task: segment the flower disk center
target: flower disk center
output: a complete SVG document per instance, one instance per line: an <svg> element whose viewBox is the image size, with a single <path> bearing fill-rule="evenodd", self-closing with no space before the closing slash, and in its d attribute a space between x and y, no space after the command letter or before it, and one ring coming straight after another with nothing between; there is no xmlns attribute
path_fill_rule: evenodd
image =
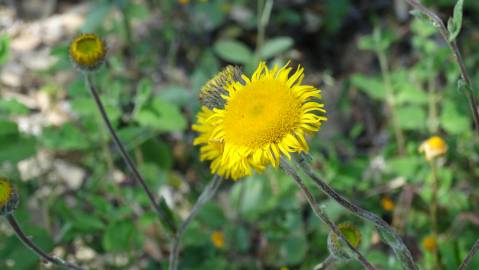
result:
<svg viewBox="0 0 479 270"><path fill-rule="evenodd" d="M102 48L99 48L97 40L94 38L88 38L90 37L79 40L77 43L77 50L82 53L84 54L97 53Z"/></svg>
<svg viewBox="0 0 479 270"><path fill-rule="evenodd" d="M246 146L256 148L264 146L268 144L278 142L295 128L300 119L301 107L301 103L294 95L290 88L282 82L275 80L260 80L251 82L229 99L225 109L224 128L226 141L239 146Z"/></svg>

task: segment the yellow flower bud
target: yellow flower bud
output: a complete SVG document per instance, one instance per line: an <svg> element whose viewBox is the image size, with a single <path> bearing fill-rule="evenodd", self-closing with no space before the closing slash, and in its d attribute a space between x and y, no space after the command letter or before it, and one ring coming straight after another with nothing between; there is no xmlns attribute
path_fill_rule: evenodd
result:
<svg viewBox="0 0 479 270"><path fill-rule="evenodd" d="M2 216L10 214L17 208L19 201L18 195L15 188L11 183L11 182L6 179L2 178L0 178L0 216Z"/></svg>
<svg viewBox="0 0 479 270"><path fill-rule="evenodd" d="M439 156L446 154L448 149L447 145L443 139L441 137L437 136L432 136L427 140L422 143L419 148L419 152L425 154L426 160L431 160Z"/></svg>
<svg viewBox="0 0 479 270"><path fill-rule="evenodd" d="M426 237L425 237L422 242L422 245L425 250L429 252L434 252L437 248L437 240L435 236L434 235L430 235Z"/></svg>
<svg viewBox="0 0 479 270"><path fill-rule="evenodd" d="M224 247L225 237L223 232L221 231L213 231L211 235L211 240L216 248L221 249Z"/></svg>
<svg viewBox="0 0 479 270"><path fill-rule="evenodd" d="M92 71L98 68L103 62L106 56L107 48L106 50L106 45L101 38L94 34L89 33L76 36L70 44L69 49L69 53L72 60L76 66L85 71Z"/></svg>
<svg viewBox="0 0 479 270"><path fill-rule="evenodd" d="M394 210L395 206L395 204L393 200L389 197L383 197L381 200L381 205L384 210L390 212Z"/></svg>

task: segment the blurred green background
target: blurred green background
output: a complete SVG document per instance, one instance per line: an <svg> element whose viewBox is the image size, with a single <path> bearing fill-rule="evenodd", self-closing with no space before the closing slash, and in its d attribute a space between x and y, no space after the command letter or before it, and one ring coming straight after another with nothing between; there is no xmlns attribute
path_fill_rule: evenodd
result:
<svg viewBox="0 0 479 270"><path fill-rule="evenodd" d="M423 269L434 269L433 249L424 247L423 242L430 234L431 168L417 147L431 135L440 135L448 144L448 153L438 161L438 235L437 244L443 269L456 269L479 235L479 140L473 129L468 103L458 84L459 72L447 46L429 21L409 15L410 8L403 0L275 0L248 1L244 0L106 0L90 1L68 0L0 1L0 174L10 178L20 191L21 205L14 215L29 236L44 249L93 269L166 269L172 236L158 221L143 190L134 182L102 122L80 74L71 64L68 55L68 43L79 32L95 32L108 43L108 59L93 76L109 115L144 177L157 196L163 196L174 212L177 223L184 219L201 192L212 177L206 164L199 161L198 149L191 144L195 134L190 129L200 105L197 96L202 85L228 63L240 65L247 74L253 71L260 59L281 65L290 60L305 67L305 82L321 88L329 118L318 135L310 138L314 166L332 186L354 202L378 214L396 228ZM314 215L294 182L280 171L269 169L265 174L223 183L219 192L202 210L186 232L182 246L180 269L190 270L231 269L311 269L329 255L326 244L328 229ZM381 241L374 227L357 219L328 199L306 180L328 214L338 223L348 221L359 227L362 234L360 249L378 269L401 269L390 249ZM457 40L475 85L479 85L479 2L465 0L463 29ZM46 269L35 255L22 245L5 222L0 220L0 269ZM455 0L430 1L423 1L445 20L452 14ZM362 269L358 262L338 262L332 269ZM478 255L467 269L479 269Z"/></svg>

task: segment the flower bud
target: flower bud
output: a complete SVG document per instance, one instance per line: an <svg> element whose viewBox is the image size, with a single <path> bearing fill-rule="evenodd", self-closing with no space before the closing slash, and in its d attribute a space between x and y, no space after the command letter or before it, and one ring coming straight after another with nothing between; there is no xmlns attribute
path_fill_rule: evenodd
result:
<svg viewBox="0 0 479 270"><path fill-rule="evenodd" d="M71 59L76 66L80 69L84 71L93 71L97 69L103 63L106 56L107 49L104 41L96 35L89 33L77 35L70 44L69 49L69 54Z"/></svg>
<svg viewBox="0 0 479 270"><path fill-rule="evenodd" d="M328 247L330 254L338 259L342 259L347 260L354 256L349 248L344 244L342 242L339 236L332 231L329 232L328 239ZM359 246L361 239L361 235L359 231L355 226L350 223L342 223L337 226L340 231L344 236L347 241L355 248Z"/></svg>
<svg viewBox="0 0 479 270"><path fill-rule="evenodd" d="M11 183L11 182L6 179L2 178L0 178L0 216L5 216L11 214L18 206L19 200L18 195L15 188Z"/></svg>

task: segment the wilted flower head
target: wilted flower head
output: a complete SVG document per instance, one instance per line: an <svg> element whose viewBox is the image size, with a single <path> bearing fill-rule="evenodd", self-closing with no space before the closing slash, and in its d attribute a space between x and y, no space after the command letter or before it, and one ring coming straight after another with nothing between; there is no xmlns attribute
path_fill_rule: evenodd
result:
<svg viewBox="0 0 479 270"><path fill-rule="evenodd" d="M85 34L81 34L75 37L70 44L69 51L70 57L76 66L82 70L87 71L92 71L98 68L103 62L106 56L107 49L105 44L101 38L94 34L87 33Z"/></svg>
<svg viewBox="0 0 479 270"><path fill-rule="evenodd" d="M303 73L303 68L299 67L290 75L292 68L286 65L281 68L277 66L270 70L262 61L250 79L244 75L239 76L237 68L227 68L221 72L201 90L202 95L207 97L201 99L204 105L197 116L197 122L192 129L200 133L193 143L201 146L201 160L211 160L211 171L224 177L235 179L252 174L254 170L262 171L270 164L277 168L281 155L291 158L290 153L308 151L309 148L305 138L306 134L318 131L322 122L326 120L324 107L320 100L320 90L311 85L302 85ZM214 102L205 102L210 99Z"/></svg>
<svg viewBox="0 0 479 270"><path fill-rule="evenodd" d="M419 152L425 154L426 160L431 160L442 155L446 154L448 149L447 145L443 139L441 137L437 136L432 136L421 144L419 148Z"/></svg>
<svg viewBox="0 0 479 270"><path fill-rule="evenodd" d="M18 195L15 188L8 179L0 178L0 216L2 216L10 214L17 208L19 200Z"/></svg>

